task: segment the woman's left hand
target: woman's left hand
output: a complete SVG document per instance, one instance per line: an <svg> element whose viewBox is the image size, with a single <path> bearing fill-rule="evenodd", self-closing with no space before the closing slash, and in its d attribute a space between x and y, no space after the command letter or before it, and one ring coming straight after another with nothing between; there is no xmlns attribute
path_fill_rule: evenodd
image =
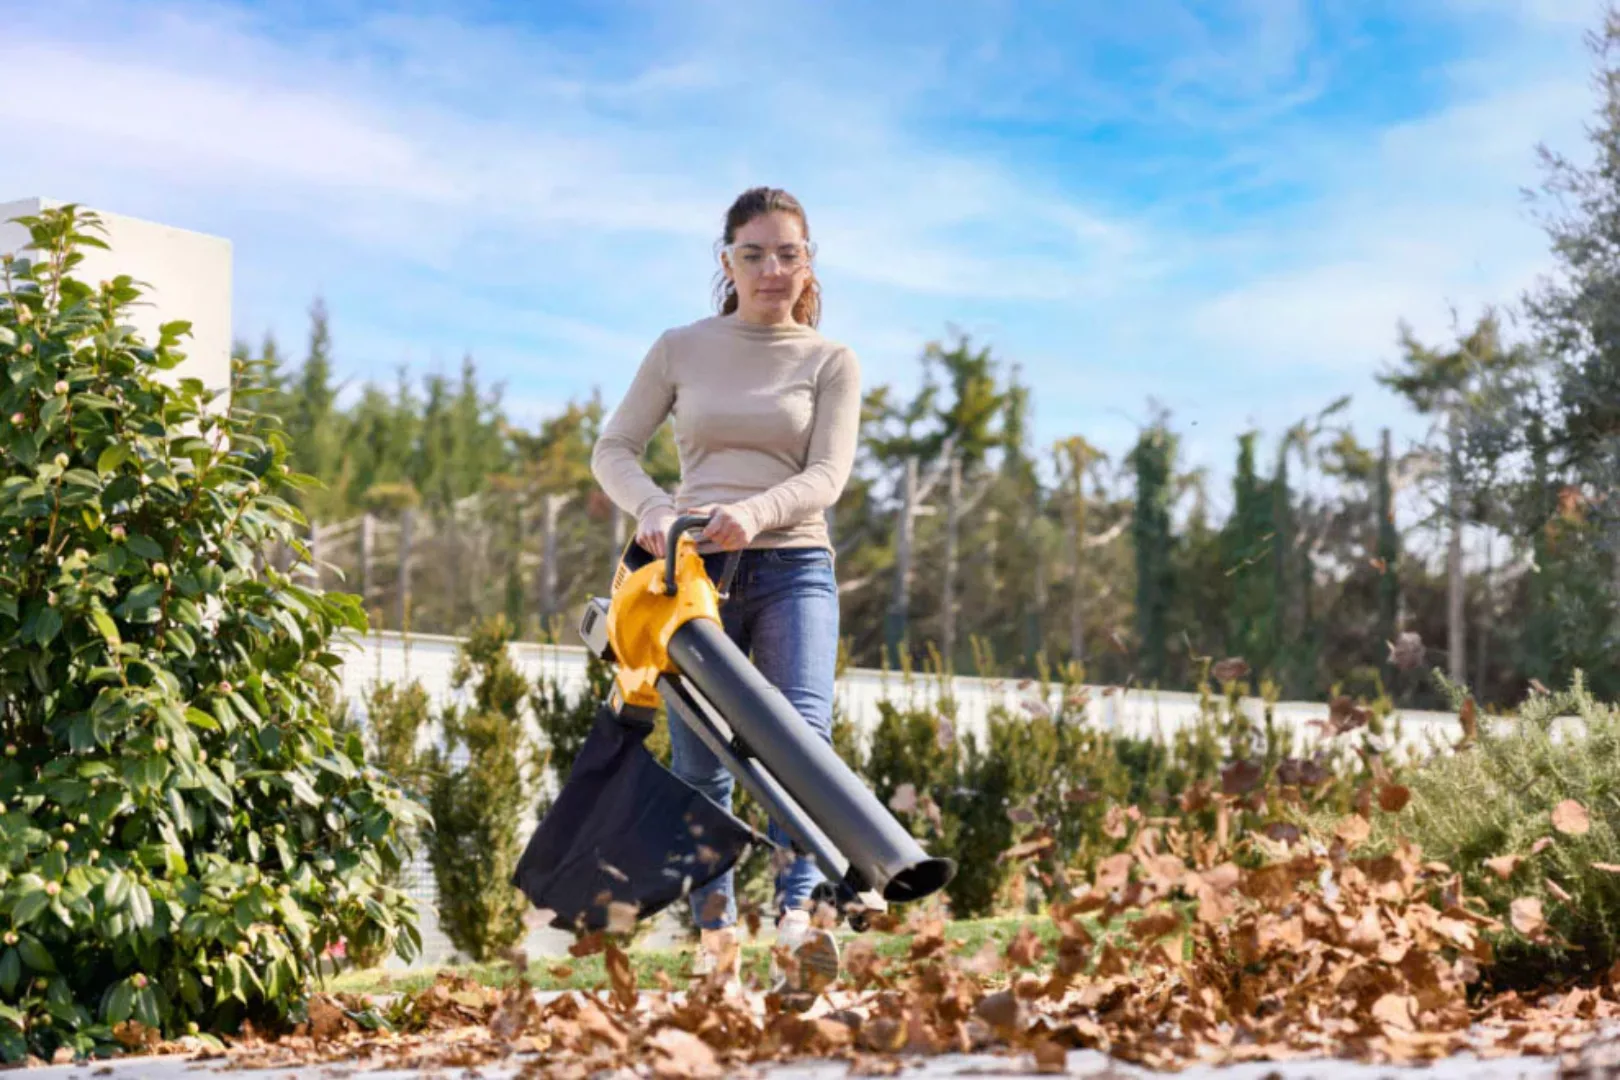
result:
<svg viewBox="0 0 1620 1080"><path fill-rule="evenodd" d="M754 538L754 529L747 515L728 505L718 505L699 512L710 515L711 519L702 534L702 538L714 541L724 550L730 551L744 549Z"/></svg>

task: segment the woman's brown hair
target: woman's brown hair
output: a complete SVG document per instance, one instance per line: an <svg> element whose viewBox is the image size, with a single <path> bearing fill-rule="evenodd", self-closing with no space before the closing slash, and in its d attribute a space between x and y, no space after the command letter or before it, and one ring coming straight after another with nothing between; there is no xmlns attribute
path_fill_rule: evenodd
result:
<svg viewBox="0 0 1620 1080"><path fill-rule="evenodd" d="M756 187L742 193L726 212L723 236L718 246L722 248L733 243L738 231L756 218L778 211L789 213L798 218L807 244L810 239L809 225L802 205L793 195L780 188ZM794 306L792 316L797 323L814 327L818 325L821 307L819 285L812 269ZM727 315L737 311L738 299L735 287L721 270L717 275L714 290L715 302L721 314Z"/></svg>

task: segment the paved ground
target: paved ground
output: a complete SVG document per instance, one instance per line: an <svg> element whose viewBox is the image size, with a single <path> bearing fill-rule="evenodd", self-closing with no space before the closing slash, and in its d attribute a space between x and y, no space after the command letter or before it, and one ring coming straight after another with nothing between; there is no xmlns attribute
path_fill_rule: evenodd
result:
<svg viewBox="0 0 1620 1080"><path fill-rule="evenodd" d="M1487 1060L1460 1058L1425 1067L1370 1066L1338 1062L1255 1063L1221 1068L1197 1066L1175 1074L1157 1073L1113 1063L1092 1051L1071 1052L1066 1075L1083 1080L1143 1080L1171 1076L1181 1080L1556 1080L1558 1064L1550 1059L1510 1058ZM149 1058L86 1066L60 1066L27 1070L27 1080L191 1080L213 1072L227 1073L224 1062ZM970 1076L1016 1077L1037 1075L1030 1061L990 1055L947 1055L918 1061L900 1075L917 1080ZM404 1080L428 1074L384 1070L357 1072L338 1064L297 1069L243 1070L228 1072L232 1077L262 1075L280 1080L362 1080ZM842 1060L778 1066L753 1075L772 1080L841 1080L850 1070ZM515 1058L506 1065L478 1066L475 1074L487 1080L509 1080L522 1066L524 1058ZM435 1075L445 1078L467 1076L465 1069L443 1069Z"/></svg>

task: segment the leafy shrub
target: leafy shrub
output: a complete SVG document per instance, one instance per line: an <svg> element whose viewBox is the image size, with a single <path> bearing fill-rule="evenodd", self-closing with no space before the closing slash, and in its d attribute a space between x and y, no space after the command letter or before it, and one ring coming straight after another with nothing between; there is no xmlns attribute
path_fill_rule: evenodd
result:
<svg viewBox="0 0 1620 1080"><path fill-rule="evenodd" d="M192 1025L229 1032L245 1019L272 1027L298 1010L323 954L343 937L389 942L407 959L420 948L411 901L382 878L403 856L399 835L420 813L391 780L366 766L358 737L337 738L323 707L324 672L340 662L327 646L334 632L366 625L355 598L306 588L294 574L255 568L254 552L279 541L306 561L300 516L283 496L304 479L289 473L282 436L238 394L228 411L207 409L213 396L194 378L170 386L154 376L180 363L185 323L167 324L151 346L121 322L140 292L126 276L92 289L72 276L86 246L102 246L94 216L71 207L24 219L39 259L6 259L0 276L0 550L0 787L7 795L0 826L0 1056L101 1050L127 1020L176 1036Z"/></svg>
<svg viewBox="0 0 1620 1080"><path fill-rule="evenodd" d="M510 883L526 837L520 832L539 779L544 757L525 732L521 708L530 687L507 652L513 631L502 614L477 622L461 646L452 683L457 690L476 680L470 709L448 708L443 715L443 744L428 753L429 804L434 824L428 847L439 896L439 922L450 941L465 955L481 963L501 956L523 937L527 898Z"/></svg>
<svg viewBox="0 0 1620 1080"><path fill-rule="evenodd" d="M1407 810L1379 821L1383 835L1409 835L1429 858L1440 860L1460 874L1465 893L1484 898L1505 928L1498 938L1497 978L1511 982L1560 972L1607 968L1620 958L1620 767L1620 708L1595 701L1578 672L1568 691L1532 694L1513 719L1497 726L1483 723L1461 749L1445 748L1405 778L1412 797ZM1515 901L1538 901L1548 929L1542 930L1531 906ZM1458 708L1472 710L1464 694L1452 689ZM1559 717L1572 717L1573 724L1557 724Z"/></svg>

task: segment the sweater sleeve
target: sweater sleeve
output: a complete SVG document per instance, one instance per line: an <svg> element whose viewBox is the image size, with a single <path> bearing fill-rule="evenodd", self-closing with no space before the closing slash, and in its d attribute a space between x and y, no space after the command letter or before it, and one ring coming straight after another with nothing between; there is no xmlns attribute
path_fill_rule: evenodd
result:
<svg viewBox="0 0 1620 1080"><path fill-rule="evenodd" d="M644 358L624 397L608 419L593 447L591 465L593 474L608 496L638 523L657 506L674 507L673 498L653 481L642 466L640 460L652 436L669 414L675 402L675 388L669 376L665 334L657 340Z"/></svg>
<svg viewBox="0 0 1620 1080"><path fill-rule="evenodd" d="M755 535L787 527L836 503L852 471L861 420L860 366L855 353L846 347L839 350L819 372L809 447L805 467L795 475L736 504L753 522Z"/></svg>

